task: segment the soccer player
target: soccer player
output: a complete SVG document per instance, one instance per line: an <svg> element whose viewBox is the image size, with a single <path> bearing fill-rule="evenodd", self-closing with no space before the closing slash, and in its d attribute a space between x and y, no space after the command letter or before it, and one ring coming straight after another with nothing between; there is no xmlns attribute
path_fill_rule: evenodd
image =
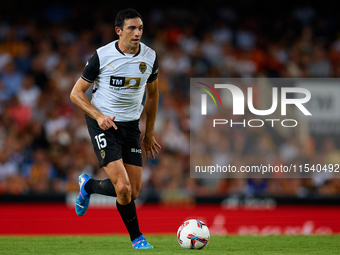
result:
<svg viewBox="0 0 340 255"><path fill-rule="evenodd" d="M97 49L87 62L82 75L75 84L70 95L71 101L84 111L87 124L95 152L99 161L99 166L103 167L109 178L101 181L92 179L89 175L83 173L79 178L80 192L75 203L76 213L80 216L84 215L89 205L91 194L95 193L117 197L116 204L118 210L129 233L133 248L138 249L147 249L154 248L145 239L140 230L134 201L138 196L142 180L142 158L140 140L139 119L143 109L142 100L146 89L145 113L146 117L146 128L142 142L147 160L150 155L153 159L161 146L156 142L153 134L159 98L158 85L158 62L156 52L140 41L143 31L143 22L140 14L132 9L124 9L117 14L115 22L115 30L118 35L119 39ZM84 92L94 83L91 103Z"/></svg>

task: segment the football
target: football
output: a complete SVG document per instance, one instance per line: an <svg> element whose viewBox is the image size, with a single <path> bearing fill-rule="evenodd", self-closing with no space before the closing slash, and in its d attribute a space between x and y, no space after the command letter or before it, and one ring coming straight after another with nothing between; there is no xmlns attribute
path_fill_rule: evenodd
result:
<svg viewBox="0 0 340 255"><path fill-rule="evenodd" d="M191 219L182 223L177 232L177 238L179 243L182 248L189 249L202 249L208 244L210 237L210 233L208 228L203 221L196 219Z"/></svg>

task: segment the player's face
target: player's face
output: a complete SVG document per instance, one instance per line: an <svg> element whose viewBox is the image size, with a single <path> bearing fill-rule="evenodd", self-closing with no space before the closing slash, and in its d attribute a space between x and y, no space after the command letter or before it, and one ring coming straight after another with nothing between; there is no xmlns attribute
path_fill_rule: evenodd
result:
<svg viewBox="0 0 340 255"><path fill-rule="evenodd" d="M123 31L119 29L118 34L120 36L120 40L122 40L127 48L132 50L137 48L140 42L143 31L143 23L141 19L139 18L135 18L131 19L128 19L124 21Z"/></svg>

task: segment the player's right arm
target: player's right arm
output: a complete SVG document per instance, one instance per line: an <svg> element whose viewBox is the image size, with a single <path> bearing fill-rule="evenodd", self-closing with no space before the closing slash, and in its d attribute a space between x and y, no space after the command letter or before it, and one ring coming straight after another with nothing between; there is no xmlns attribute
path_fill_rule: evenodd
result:
<svg viewBox="0 0 340 255"><path fill-rule="evenodd" d="M83 71L83 73L74 86L71 92L70 99L75 104L87 114L87 115L96 120L100 128L104 130L107 130L112 127L117 128L114 122L115 116L111 117L103 114L94 107L91 103L87 97L85 93L97 77L99 73L100 65L100 61L96 50L91 56L88 61Z"/></svg>
<svg viewBox="0 0 340 255"><path fill-rule="evenodd" d="M82 78L79 78L72 90L70 96L71 101L86 113L87 115L96 120L101 129L106 130L107 130L112 127L117 128L114 122L115 116L112 117L104 115L93 106L87 97L85 93L87 90L91 85L91 83L86 81Z"/></svg>

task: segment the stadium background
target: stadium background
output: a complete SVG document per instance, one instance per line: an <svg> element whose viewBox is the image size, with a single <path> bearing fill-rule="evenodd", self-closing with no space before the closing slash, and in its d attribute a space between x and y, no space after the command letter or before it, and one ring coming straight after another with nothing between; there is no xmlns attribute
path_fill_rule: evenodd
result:
<svg viewBox="0 0 340 255"><path fill-rule="evenodd" d="M340 58L339 21L335 10L321 5L277 4L264 5L256 1L241 1L225 6L215 1L209 1L211 5L196 5L191 1L165 9L156 7L150 0L130 6L142 13L145 27L142 41L158 51L160 70L159 80L160 94L160 103L154 135L163 147L157 159L144 162L143 185L139 201L142 228L150 232L173 232L186 217L202 217L215 234L238 233L340 233L340 221L335 217L339 210L340 180L329 177L321 179L217 179L213 182L189 178L189 81L190 77L259 77L284 78L294 77L327 78L340 76ZM113 24L117 11L128 6L122 4L97 1L94 9L93 3L60 1L48 3L19 1L15 3L0 2L0 212L2 224L0 234L59 233L83 233L80 220L84 220L95 225L112 219L114 228L100 229L93 228L94 233L124 233L124 228L116 212L110 206L115 202L107 198L95 199L86 219L76 219L72 206L75 195L78 191L78 175L85 172L96 178L107 178L98 166L87 131L83 113L70 102L69 93L81 73L85 63L95 49L117 38ZM325 162L339 163L340 150L339 132L321 133L309 138L308 144L299 144L293 135L280 137L280 142L268 142L274 139L264 133L255 135L263 138L262 149L273 153L285 163L304 160L306 156ZM230 150L241 157L250 152L246 147L254 136L245 128L228 142L242 145ZM50 218L44 218L47 212L55 212ZM146 224L146 219L154 219L152 224ZM59 221L50 221L57 214ZM142 133L144 120L142 116L141 123ZM239 144L239 138L246 138Z"/></svg>

